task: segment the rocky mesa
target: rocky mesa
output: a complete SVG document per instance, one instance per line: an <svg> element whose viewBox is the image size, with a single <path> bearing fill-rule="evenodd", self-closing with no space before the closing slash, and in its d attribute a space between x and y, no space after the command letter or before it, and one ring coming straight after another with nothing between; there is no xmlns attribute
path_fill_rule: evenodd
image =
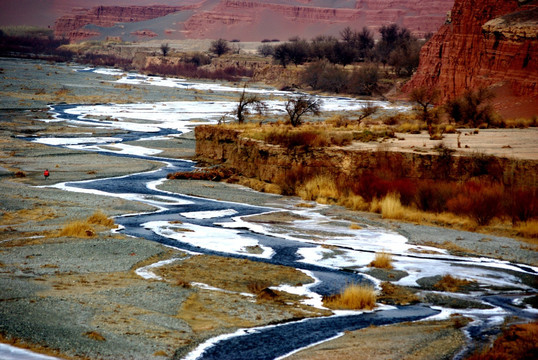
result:
<svg viewBox="0 0 538 360"><path fill-rule="evenodd" d="M515 116L536 116L538 99L538 1L504 0L456 0L447 22L442 27L422 49L419 68L410 82L404 88L405 92L417 87L436 87L440 89L444 101L457 97L467 90L482 87L490 87L496 95L495 107L501 114Z"/></svg>

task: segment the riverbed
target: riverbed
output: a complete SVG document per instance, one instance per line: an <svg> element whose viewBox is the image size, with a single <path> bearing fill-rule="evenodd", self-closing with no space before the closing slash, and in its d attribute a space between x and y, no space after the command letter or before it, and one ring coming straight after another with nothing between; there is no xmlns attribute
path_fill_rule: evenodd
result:
<svg viewBox="0 0 538 360"><path fill-rule="evenodd" d="M457 311L473 320L466 330L468 335L478 337L501 324L510 315L533 319L536 313L522 301L535 293L536 268L528 264L520 264L483 256L455 256L444 250L425 245L404 235L412 227L384 222L369 215L343 213L342 209L314 204L303 207L298 199L255 193L243 187L220 184L163 181L168 172L192 170L192 140L188 134L198 124L216 123L232 110L238 93L244 89L236 85L151 77L105 69L91 69L74 66L64 68L63 76L85 76L84 81L96 81L105 88L151 95L138 102L95 104L53 104L29 120L26 113L21 122L31 135L18 133L18 138L6 141L16 153L5 158L5 169L17 167L30 175L21 181L35 187L13 192L46 193L60 202L99 198L86 204L86 212L96 208L106 209L121 227L112 235L136 240L138 249L130 252L131 260L116 268L103 264L110 276L139 284L150 282L156 296L170 296L170 284L158 275L157 269L184 262L185 257L211 257L286 267L301 272L311 278L308 284L280 284L271 286L272 290L297 296L287 305L258 304L266 309L273 307L271 314L229 323L237 314L215 321L194 319L203 312L219 311L206 305L194 310L185 308L194 296L221 301L228 307L234 299L246 310L251 297L222 282L199 283L187 289L173 289L182 300L158 311L136 300L136 308L154 311L136 315L136 323L151 318L151 323L161 327L170 320L158 320L164 312L179 318L182 322L168 327L176 333L165 340L167 356L195 358L260 358L261 354L275 358L364 326L422 319L445 319ZM460 301L457 309L432 300L410 307L402 308L380 304L375 313L331 313L321 305L321 296L336 293L348 283L363 282L379 287L380 276L372 273L368 265L379 250L393 253L395 268L402 276L393 283L419 289L425 300L428 294L440 295L423 284L445 274L453 274L475 282L477 286L473 292L441 295ZM81 271L74 266L68 271L63 268L71 262L56 256L56 261L43 263L47 251L40 247L39 256L30 251L24 259L12 252L15 236L4 230L1 244L11 247L2 253L5 289L12 289L14 274L31 276L46 280L31 280L32 285L44 283L27 291L30 299L40 295L50 301L67 296L71 304L91 302L91 296L84 300L74 292L69 295L51 294L51 289L58 288L58 273L72 280ZM87 315L72 322L103 329L97 333L124 345L120 338L137 333L135 323L129 328L109 325L105 315ZM265 96L275 117L283 112L284 98L292 95L259 86L249 90ZM366 103L354 99L330 97L322 99L325 112L357 110ZM433 228L421 232L438 240L456 235L463 240L483 236L470 233L452 233ZM45 334L39 339L73 357L77 354L61 344L61 334L54 343ZM122 300L120 288L109 285L106 296L114 293L116 303L135 305L126 294ZM20 232L37 232L39 220L23 224L5 224ZM4 313L10 325L3 330L20 337L17 321L6 313L14 308L6 305ZM283 339L291 339L286 333L307 333L282 347L282 341L265 341L258 338L276 339L275 332ZM143 358L152 352L144 351L131 349L127 358ZM39 173L48 161L52 176L44 182ZM488 242L511 245L516 240L492 237ZM254 342L258 345L255 353L241 352L242 346ZM79 90L92 91L79 85L70 95L80 100ZM89 166L88 171L71 172L75 163L80 167ZM44 243L30 244L23 241L18 246L44 247ZM55 163L70 157L84 162ZM321 327L317 322L323 322L323 330L313 335L311 328ZM155 93L174 98L158 102ZM188 309L193 319L182 317L181 312ZM59 326L43 318L42 326ZM384 108L409 106L380 103ZM302 309L296 313L290 312L289 304ZM25 331L26 341L35 336L31 331ZM11 290L5 293L6 299L15 299ZM287 323L281 326L266 325L274 321ZM5 191L17 186L3 182ZM88 242L75 241L87 250ZM124 305L120 312L124 315L130 310ZM269 214L281 214L278 222ZM78 276L73 282L89 281ZM112 351L101 344L99 351ZM4 132L19 130L4 126ZM103 293L92 294L103 300ZM117 164L108 169L107 162ZM37 155L44 161L34 162ZM13 120L13 113L4 117ZM17 303L20 312L24 304Z"/></svg>

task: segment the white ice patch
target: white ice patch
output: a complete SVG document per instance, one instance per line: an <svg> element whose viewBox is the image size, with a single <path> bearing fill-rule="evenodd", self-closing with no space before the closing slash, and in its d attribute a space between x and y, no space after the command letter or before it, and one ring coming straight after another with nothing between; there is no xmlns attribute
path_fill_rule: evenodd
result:
<svg viewBox="0 0 538 360"><path fill-rule="evenodd" d="M432 309L442 311L435 315L419 320L420 321L441 321L450 319L451 315L457 314L462 316L466 316L470 317L474 319L480 318L493 319L497 322L500 317L508 316L506 315L510 314L500 307L496 307L492 309L457 309L447 308L436 306L431 306Z"/></svg>
<svg viewBox="0 0 538 360"><path fill-rule="evenodd" d="M58 358L44 355L40 354L24 349L17 348L13 346L6 344L0 343L0 359L5 360L61 360Z"/></svg>
<svg viewBox="0 0 538 360"><path fill-rule="evenodd" d="M151 230L159 235L198 247L215 251L265 258L271 258L274 252L271 248L259 245L257 240L241 236L238 231L227 229L218 229L191 224L184 223L180 224L175 224L165 221L154 221L142 224L146 228ZM249 248L258 248L262 250L262 254L257 254L249 252Z"/></svg>
<svg viewBox="0 0 538 360"><path fill-rule="evenodd" d="M226 209L224 210L206 211L188 212L184 212L179 214L187 218L194 219L207 219L223 217L230 216L237 214L237 211L233 209Z"/></svg>
<svg viewBox="0 0 538 360"><path fill-rule="evenodd" d="M301 296L303 296L307 299L301 301L303 304L317 308L322 309L326 309L323 305L322 296L309 289L319 284L320 280L314 276L312 272L307 270L297 269L301 271L310 277L314 279L314 282L304 285L298 286L294 286L285 284L277 286L271 287L271 289Z"/></svg>
<svg viewBox="0 0 538 360"><path fill-rule="evenodd" d="M69 148L83 150L95 151L108 152L122 154L126 155L145 156L152 156L158 154L162 152L162 150L148 148L139 146L135 146L121 143L116 143L112 144L106 144L106 147L100 146L99 145L89 146L77 145L79 146L68 146Z"/></svg>
<svg viewBox="0 0 538 360"><path fill-rule="evenodd" d="M232 294L236 294L247 297L256 297L256 295L248 293L242 293L214 287L203 283L193 282L192 281L191 285L205 290L222 292Z"/></svg>
<svg viewBox="0 0 538 360"><path fill-rule="evenodd" d="M53 145L62 146L84 144L95 144L112 143L121 142L123 139L112 137L76 137L72 138L64 137L46 137L33 140L35 142L48 145Z"/></svg>
<svg viewBox="0 0 538 360"><path fill-rule="evenodd" d="M145 279L150 280L148 279L162 280L162 278L151 271L153 269L172 263L178 260L179 259L173 258L175 259L170 259L161 261L139 268L135 270L135 273Z"/></svg>

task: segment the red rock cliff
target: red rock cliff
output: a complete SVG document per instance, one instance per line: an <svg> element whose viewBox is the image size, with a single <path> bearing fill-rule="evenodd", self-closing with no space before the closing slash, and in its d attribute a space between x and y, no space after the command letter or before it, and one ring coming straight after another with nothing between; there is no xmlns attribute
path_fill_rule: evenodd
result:
<svg viewBox="0 0 538 360"><path fill-rule="evenodd" d="M80 10L76 13L62 17L55 23L55 35L65 36L74 41L97 35L94 29L84 28L90 24L105 27L111 27L117 23L132 23L156 18L184 10L194 10L185 18L178 18L175 22L175 32L185 38L237 38L243 41L259 41L264 38L278 38L285 39L296 35L309 38L322 34L338 36L340 30L347 26L357 29L367 26L373 30L390 23L397 23L406 27L418 35L436 31L443 22L454 0L431 0L427 2L416 0L364 0L350 1L318 0L314 6L308 1L297 0L277 1L249 0L194 0L183 6L103 6ZM120 32L108 35L122 36ZM153 26L159 27L157 20Z"/></svg>
<svg viewBox="0 0 538 360"><path fill-rule="evenodd" d="M99 6L77 14L67 15L60 18L55 22L54 31L55 36L62 37L66 37L73 41L81 40L87 37L94 36L96 32L87 31L82 28L89 24L105 27L110 27L121 22L135 22L153 19L167 15L176 12L192 8L192 6L167 6L157 5L155 6L131 6L127 7L121 6Z"/></svg>
<svg viewBox="0 0 538 360"><path fill-rule="evenodd" d="M538 1L532 1L504 0L456 0L449 19L424 47L421 52L420 66L410 82L404 87L404 91L409 91L413 88L423 86L440 88L444 101L458 96L466 90L481 87L491 87L497 94L496 109L508 116L512 112L526 108L525 112L519 114L528 115L537 114L538 87Z"/></svg>

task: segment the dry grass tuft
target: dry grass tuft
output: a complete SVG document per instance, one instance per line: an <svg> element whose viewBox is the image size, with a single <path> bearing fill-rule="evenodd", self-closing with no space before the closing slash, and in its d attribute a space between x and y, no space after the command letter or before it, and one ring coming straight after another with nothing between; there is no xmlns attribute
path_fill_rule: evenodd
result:
<svg viewBox="0 0 538 360"><path fill-rule="evenodd" d="M384 252L380 252L376 253L375 258L369 265L371 267L379 268L384 269L391 269L393 268L392 263L392 258L391 254L388 253L383 251Z"/></svg>
<svg viewBox="0 0 538 360"><path fill-rule="evenodd" d="M403 287L393 284L389 282L383 282L381 285L381 294L378 300L387 304L394 305L406 305L415 303L419 302L419 298L415 294L409 290Z"/></svg>
<svg viewBox="0 0 538 360"><path fill-rule="evenodd" d="M538 244L538 220L531 220L524 223L519 224L514 228L517 232L517 234L526 238L528 243L529 242L534 244Z"/></svg>
<svg viewBox="0 0 538 360"><path fill-rule="evenodd" d="M115 228L116 226L113 219L107 217L101 210L95 212L89 217L84 221L77 220L69 223L64 226L57 234L58 237L67 236L83 238L87 238L96 236L97 232L93 225L106 227L109 228Z"/></svg>
<svg viewBox="0 0 538 360"><path fill-rule="evenodd" d="M538 343L536 340L538 337L538 322L533 322L533 323L514 325L503 331L502 335L497 338L492 346L478 353L476 353L467 358L467 360L495 360L500 359L507 360L530 359L536 358L536 354L538 353Z"/></svg>
<svg viewBox="0 0 538 360"><path fill-rule="evenodd" d="M390 193L382 199L379 205L380 210L383 218L398 219L405 219L406 209L400 202L400 196L394 193Z"/></svg>
<svg viewBox="0 0 538 360"><path fill-rule="evenodd" d="M157 351L152 355L157 356L167 357L169 356L165 351L161 350Z"/></svg>
<svg viewBox="0 0 538 360"><path fill-rule="evenodd" d="M99 333L95 331L92 331L84 333L84 336L86 336L91 339L98 341L106 341L106 339Z"/></svg>
<svg viewBox="0 0 538 360"><path fill-rule="evenodd" d="M178 279L176 283L177 286L184 288L191 288L191 284L188 282L182 279Z"/></svg>
<svg viewBox="0 0 538 360"><path fill-rule="evenodd" d="M360 211L366 211L370 210L370 204L364 200L364 198L358 195L349 195L347 196L339 199L339 204L353 210Z"/></svg>
<svg viewBox="0 0 538 360"><path fill-rule="evenodd" d="M442 279L437 282L434 286L437 290L451 292L458 292L463 288L469 285L474 283L474 281L464 279L460 279L452 277L451 275L447 274Z"/></svg>
<svg viewBox="0 0 538 360"><path fill-rule="evenodd" d="M96 236L96 232L93 227L84 221L72 221L64 226L59 232L58 236L62 237L63 236L67 236L83 238L87 238Z"/></svg>
<svg viewBox="0 0 538 360"><path fill-rule="evenodd" d="M359 225L359 224L353 223L348 227L353 230L359 230L363 228Z"/></svg>
<svg viewBox="0 0 538 360"><path fill-rule="evenodd" d="M324 305L329 308L334 309L349 309L354 310L365 309L370 310L374 308L376 303L376 295L373 287L366 285L351 284L347 287L339 294L327 297L324 300Z"/></svg>
<svg viewBox="0 0 538 360"><path fill-rule="evenodd" d="M101 210L97 210L99 211L94 212L87 220L88 223L107 227L112 228L116 227L114 220L108 217Z"/></svg>
<svg viewBox="0 0 538 360"><path fill-rule="evenodd" d="M325 176L317 176L309 180L304 185L300 186L297 192L300 197L305 200L310 200L325 204L332 204L336 202L339 196L339 192L337 187L334 181L331 177Z"/></svg>

